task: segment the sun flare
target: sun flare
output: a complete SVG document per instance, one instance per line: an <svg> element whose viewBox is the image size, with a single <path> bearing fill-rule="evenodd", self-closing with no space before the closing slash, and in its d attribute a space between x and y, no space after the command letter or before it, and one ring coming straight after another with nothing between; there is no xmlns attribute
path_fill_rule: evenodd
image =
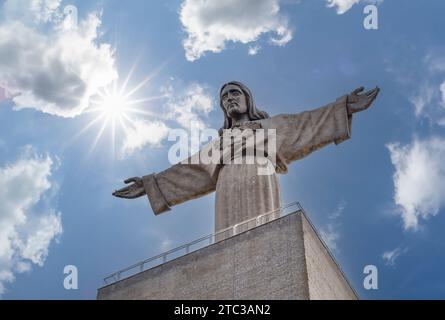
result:
<svg viewBox="0 0 445 320"><path fill-rule="evenodd" d="M121 118L127 115L128 116L129 111L128 106L129 102L126 97L118 92L114 92L110 93L106 93L102 95L100 100L92 102L97 107L97 111L109 119L116 119Z"/></svg>
<svg viewBox="0 0 445 320"><path fill-rule="evenodd" d="M147 119L161 116L150 111L151 106L150 101L165 98L165 94L150 97L136 98L135 95L139 90L145 87L153 75L149 76L128 91L127 85L130 80L133 69L132 69L125 80L123 84L119 85L116 79L110 86L101 88L90 101L90 105L85 113L91 113L95 115L92 119L75 137L79 136L98 123L101 123L99 130L91 147L90 153L94 150L98 142L107 128L109 128L113 152L114 153L117 135L122 133L125 137L131 130L139 119Z"/></svg>

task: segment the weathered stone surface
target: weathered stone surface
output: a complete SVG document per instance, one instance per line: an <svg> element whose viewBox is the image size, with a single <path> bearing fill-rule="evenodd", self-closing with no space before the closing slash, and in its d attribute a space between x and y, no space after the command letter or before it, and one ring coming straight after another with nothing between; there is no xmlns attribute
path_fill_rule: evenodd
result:
<svg viewBox="0 0 445 320"><path fill-rule="evenodd" d="M98 290L98 299L356 299L357 297L307 219L300 211L283 217L168 262Z"/></svg>
<svg viewBox="0 0 445 320"><path fill-rule="evenodd" d="M339 299L357 299L356 295L345 278L341 270L332 257L330 253L324 244L319 238L315 230L308 219L303 214L302 216L304 239L304 245L306 268L308 277L309 297L312 300Z"/></svg>

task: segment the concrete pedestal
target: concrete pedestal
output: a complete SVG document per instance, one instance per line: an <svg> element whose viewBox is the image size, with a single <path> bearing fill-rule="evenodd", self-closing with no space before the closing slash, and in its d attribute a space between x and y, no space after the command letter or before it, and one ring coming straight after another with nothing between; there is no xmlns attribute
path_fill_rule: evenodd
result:
<svg viewBox="0 0 445 320"><path fill-rule="evenodd" d="M269 299L358 299L356 295L327 249L302 211L298 211L193 252L125 279L99 289L97 299Z"/></svg>

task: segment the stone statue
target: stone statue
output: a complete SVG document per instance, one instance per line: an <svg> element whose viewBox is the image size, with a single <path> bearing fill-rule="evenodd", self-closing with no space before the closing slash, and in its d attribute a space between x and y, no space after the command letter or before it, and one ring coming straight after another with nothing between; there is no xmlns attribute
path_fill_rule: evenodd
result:
<svg viewBox="0 0 445 320"><path fill-rule="evenodd" d="M376 98L380 90L378 87L363 93L364 88L361 87L329 104L314 110L302 112L298 114L286 114L270 117L267 113L256 108L251 91L240 82L231 81L222 87L220 93L220 105L224 114L224 125L220 132L220 140L224 137L224 132L234 130L241 132L246 129L275 129L276 135L275 144L276 158L273 164L274 171L267 175L258 175L258 163L226 164L222 163L214 164L195 163L189 164L179 163L158 174L151 174L141 178L137 177L130 178L124 181L128 186L114 192L113 196L131 199L147 195L152 208L156 215L169 210L173 206L205 195L216 190L215 211L215 232L262 214L276 210L281 207L279 182L276 174L286 174L288 165L331 143L338 144L351 137L352 115L368 108ZM254 157L264 157L270 162L267 154Z"/></svg>

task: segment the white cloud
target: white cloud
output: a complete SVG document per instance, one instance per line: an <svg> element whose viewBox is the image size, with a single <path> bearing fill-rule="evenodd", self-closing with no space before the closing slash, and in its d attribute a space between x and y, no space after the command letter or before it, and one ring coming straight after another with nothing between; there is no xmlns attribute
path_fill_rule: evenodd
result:
<svg viewBox="0 0 445 320"><path fill-rule="evenodd" d="M399 144L391 144L387 145L395 171L393 178L395 190L394 201L398 205L400 210L396 212L402 217L405 230L417 230L419 226L419 219L427 219L438 214L440 209L445 205L445 168L443 164L445 157L445 139L434 137L427 140L421 140L415 139L411 144L403 146Z"/></svg>
<svg viewBox="0 0 445 320"><path fill-rule="evenodd" d="M428 53L425 58L425 61L428 66L428 70L432 73L438 73L445 72L445 59L443 55L443 52L433 52L435 51Z"/></svg>
<svg viewBox="0 0 445 320"><path fill-rule="evenodd" d="M279 37L271 37L270 40L271 43L278 46L285 46L291 39L292 41L292 31L286 27L282 26L281 26L277 28L276 32Z"/></svg>
<svg viewBox="0 0 445 320"><path fill-rule="evenodd" d="M256 55L259 51L262 48L258 45L253 45L255 46L250 46L248 50L248 54L251 55Z"/></svg>
<svg viewBox="0 0 445 320"><path fill-rule="evenodd" d="M271 43L280 46L284 45L292 39L292 32L288 25L287 18L280 14L279 0L245 0L241 1L233 0L219 1L197 0L185 0L182 4L180 11L180 20L187 34L187 38L183 40L183 45L186 52L186 57L190 62L200 58L207 51L218 53L225 49L227 42L240 42L245 44L257 41L261 35L268 33L275 33L277 37L269 39Z"/></svg>
<svg viewBox="0 0 445 320"><path fill-rule="evenodd" d="M16 264L16 269L18 273L22 273L29 272L31 269L31 264L26 262L20 261Z"/></svg>
<svg viewBox="0 0 445 320"><path fill-rule="evenodd" d="M334 7L335 5L338 14L342 14L346 12L355 4L359 3L361 1L359 0L327 0L329 8L330 7Z"/></svg>
<svg viewBox="0 0 445 320"><path fill-rule="evenodd" d="M193 83L180 93L176 95L173 94L173 89L171 86L163 89L164 93L168 96L167 106L169 110L169 114L168 117L181 125L184 129L190 129L192 122L200 129L203 129L208 127L203 121L201 116L207 116L214 107L212 97L207 87L197 83Z"/></svg>
<svg viewBox="0 0 445 320"><path fill-rule="evenodd" d="M31 261L35 264L42 266L47 255L50 243L56 236L62 233L62 228L61 215L51 210L49 213L39 218L32 226L28 227L30 229L26 241L23 242L21 248L21 254L23 258Z"/></svg>
<svg viewBox="0 0 445 320"><path fill-rule="evenodd" d="M328 7L336 7L337 14L342 14L346 12L351 9L353 5L360 3L358 2L363 2L373 4L380 4L384 1L382 0L327 0L327 3Z"/></svg>
<svg viewBox="0 0 445 320"><path fill-rule="evenodd" d="M334 225L330 224L327 225L327 226L320 229L320 235L321 237L329 248L333 251L337 250L337 242L340 237L340 235L337 229Z"/></svg>
<svg viewBox="0 0 445 320"><path fill-rule="evenodd" d="M408 248L407 248L398 247L393 250L386 251L382 254L382 258L384 261L385 265L390 266L394 266L397 258L402 254L407 252L408 250Z"/></svg>
<svg viewBox="0 0 445 320"><path fill-rule="evenodd" d="M123 153L128 155L142 148L146 145L159 145L162 140L167 137L169 128L161 121L135 120L133 120L130 127L127 128L123 145Z"/></svg>
<svg viewBox="0 0 445 320"><path fill-rule="evenodd" d="M193 83L186 86L182 85L170 85L160 88L165 100L164 105L165 111L163 116L156 120L147 120L149 119L139 120L133 119L126 128L122 149L122 156L128 156L148 145L153 146L159 146L164 139L168 136L170 128L166 123L166 120L173 122L185 129L190 131L192 124L195 129L204 129L209 127L205 122L203 117L207 117L214 107L213 100L208 87L197 83Z"/></svg>
<svg viewBox="0 0 445 320"><path fill-rule="evenodd" d="M439 85L436 83L433 84L429 83L425 83L419 86L419 88L416 94L410 98L410 100L414 107L416 118L420 120L423 119L427 119L430 125L436 124L438 125L445 126L445 81Z"/></svg>
<svg viewBox="0 0 445 320"><path fill-rule="evenodd" d="M6 100L10 99L11 97L10 93L5 89L1 87L0 88L0 103L1 103Z"/></svg>
<svg viewBox="0 0 445 320"><path fill-rule="evenodd" d="M441 84L440 89L442 96L442 104L444 104L445 106L445 81Z"/></svg>
<svg viewBox="0 0 445 320"><path fill-rule="evenodd" d="M33 108L43 112L62 117L73 117L81 114L88 105L90 97L101 87L106 86L119 76L115 69L113 51L109 44L103 43L98 43L98 35L97 31L101 23L100 15L96 13L91 13L74 28L66 29L61 18L60 7L60 1L52 0L9 0L4 3L6 19L0 26L0 85L13 93L21 93L13 99L16 105L15 109Z"/></svg>
<svg viewBox="0 0 445 320"><path fill-rule="evenodd" d="M416 118L420 120L426 119L431 126L436 125L445 126L445 83L444 78L445 64L445 60L443 57L443 51L435 50L430 52L424 57L422 67L424 74L420 77L422 81L418 83L414 90L414 94L409 98L414 107ZM411 88L407 89L411 92ZM404 78L409 78L405 76Z"/></svg>
<svg viewBox="0 0 445 320"><path fill-rule="evenodd" d="M415 108L415 114L417 118L425 117L429 113L425 111L430 105L433 100L435 91L433 87L430 85L425 84L420 87L418 94L414 96L410 99Z"/></svg>
<svg viewBox="0 0 445 320"><path fill-rule="evenodd" d="M338 205L335 211L329 215L328 220L330 221L324 227L320 228L319 232L321 237L328 247L333 251L339 250L338 249L337 243L340 238L340 232L339 230L341 226L340 218L345 208L346 204L343 200Z"/></svg>
<svg viewBox="0 0 445 320"><path fill-rule="evenodd" d="M7 0L4 5L4 11L7 18L13 19L28 20L26 21L37 23L43 22L44 23L48 22L52 20L59 15L58 14L57 10L61 4L61 0Z"/></svg>
<svg viewBox="0 0 445 320"><path fill-rule="evenodd" d="M62 233L61 215L47 204L43 204L47 195L53 191L54 185L50 180L53 167L53 160L48 156L37 156L29 149L20 159L14 163L0 168L0 296L5 292L5 284L13 282L15 278L14 274L30 271L32 263L42 266L48 254L49 245L54 238ZM47 208L42 212L36 211L36 205Z"/></svg>

